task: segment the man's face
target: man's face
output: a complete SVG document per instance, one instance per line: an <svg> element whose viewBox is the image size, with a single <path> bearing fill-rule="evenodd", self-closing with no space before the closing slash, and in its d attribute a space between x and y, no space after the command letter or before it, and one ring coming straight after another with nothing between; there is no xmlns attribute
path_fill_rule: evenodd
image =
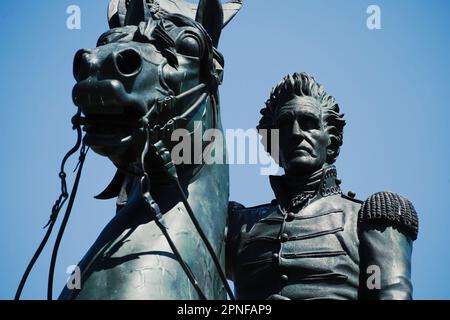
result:
<svg viewBox="0 0 450 320"><path fill-rule="evenodd" d="M328 134L325 130L325 125L322 120L321 110L316 100L310 97L295 97L280 108L277 115L277 121L280 132L280 151L281 163L287 174L309 174L321 168L326 163L327 157L327 150L330 143L330 139Z"/></svg>

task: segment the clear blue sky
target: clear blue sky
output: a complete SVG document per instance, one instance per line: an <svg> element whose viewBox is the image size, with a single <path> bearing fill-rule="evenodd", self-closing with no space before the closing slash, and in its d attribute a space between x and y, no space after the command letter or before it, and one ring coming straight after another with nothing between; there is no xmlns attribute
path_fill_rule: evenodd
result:
<svg viewBox="0 0 450 320"><path fill-rule="evenodd" d="M449 126L450 52L450 2L446 0L415 1L351 0L286 0L272 1L246 0L244 9L222 34L221 49L226 59L225 82L221 89L223 120L226 128L254 128L259 118L258 112L274 84L289 72L304 71L311 73L336 97L346 115L347 122L344 144L337 166L345 190L354 190L362 200L377 191L388 190L398 192L412 200L420 216L420 234L414 248L413 261L414 296L418 299L450 299L450 169ZM43 235L42 227L47 221L50 209L59 191L58 170L60 159L76 138L68 122L75 111L71 99L73 54L80 48L94 46L99 35L107 29L106 12L108 0L63 0L47 2L23 1L2 1L0 5L0 28L2 35L2 49L0 53L1 148L0 175L2 182L0 189L0 299L12 298L24 268ZM56 273L56 294L66 280L65 268L78 262L114 213L115 201L99 201L92 199L108 182L115 170L109 161L90 152L86 165L77 202L61 247ZM247 205L254 205L270 201L272 194L266 177L259 175L259 166L231 166L231 198ZM23 298L40 299L45 298L49 253L47 249L37 265L24 292ZM366 9L371 4L380 5L382 12L382 30L369 31L366 26ZM66 8L72 4L80 5L82 12L82 30L66 29Z"/></svg>

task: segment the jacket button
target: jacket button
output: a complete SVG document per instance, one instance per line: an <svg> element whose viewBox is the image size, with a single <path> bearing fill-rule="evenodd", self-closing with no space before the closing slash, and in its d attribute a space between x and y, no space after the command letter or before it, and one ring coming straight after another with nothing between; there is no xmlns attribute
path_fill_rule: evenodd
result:
<svg viewBox="0 0 450 320"><path fill-rule="evenodd" d="M284 233L283 233L280 238L281 242L287 242L289 238L288 234Z"/></svg>
<svg viewBox="0 0 450 320"><path fill-rule="evenodd" d="M289 277L287 275L283 275L282 274L281 279L283 283L287 283L289 281Z"/></svg>
<svg viewBox="0 0 450 320"><path fill-rule="evenodd" d="M295 218L295 214L293 212L289 212L286 218L286 221L289 222L293 221Z"/></svg>
<svg viewBox="0 0 450 320"><path fill-rule="evenodd" d="M279 256L279 254L277 253L273 253L272 258L274 262L278 262Z"/></svg>

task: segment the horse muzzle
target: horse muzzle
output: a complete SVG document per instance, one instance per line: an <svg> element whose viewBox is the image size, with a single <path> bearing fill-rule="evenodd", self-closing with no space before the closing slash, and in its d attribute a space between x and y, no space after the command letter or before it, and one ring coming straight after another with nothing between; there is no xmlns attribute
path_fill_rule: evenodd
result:
<svg viewBox="0 0 450 320"><path fill-rule="evenodd" d="M147 107L146 103L134 95L127 93L122 83L118 80L98 80L92 77L90 77L77 83L73 89L73 101L80 109L84 116L79 120L85 134L83 142L97 153L103 156L109 157L113 162L122 164L133 160L137 151L135 149L141 140L142 132L142 126L141 119L146 113Z"/></svg>
<svg viewBox="0 0 450 320"><path fill-rule="evenodd" d="M135 95L127 93L122 83L118 80L98 80L92 77L87 78L87 79L77 83L73 89L73 101L81 110L86 116L97 115L114 115L118 116L126 114L131 114L137 117L141 117L145 115L147 110L147 104L140 98Z"/></svg>

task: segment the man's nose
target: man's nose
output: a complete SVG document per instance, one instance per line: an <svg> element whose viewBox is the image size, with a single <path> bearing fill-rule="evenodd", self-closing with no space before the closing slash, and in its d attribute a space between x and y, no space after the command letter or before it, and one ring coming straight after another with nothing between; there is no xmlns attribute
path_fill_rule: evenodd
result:
<svg viewBox="0 0 450 320"><path fill-rule="evenodd" d="M292 127L292 134L296 139L300 139L303 140L304 136L304 134L298 121L299 120L294 120Z"/></svg>
<svg viewBox="0 0 450 320"><path fill-rule="evenodd" d="M114 79L125 79L137 76L142 71L142 57L136 50L129 48L121 50L114 51L104 55L103 56L99 50L86 49L82 49L77 52L74 59L73 69L74 77L78 82L100 73L104 76Z"/></svg>

